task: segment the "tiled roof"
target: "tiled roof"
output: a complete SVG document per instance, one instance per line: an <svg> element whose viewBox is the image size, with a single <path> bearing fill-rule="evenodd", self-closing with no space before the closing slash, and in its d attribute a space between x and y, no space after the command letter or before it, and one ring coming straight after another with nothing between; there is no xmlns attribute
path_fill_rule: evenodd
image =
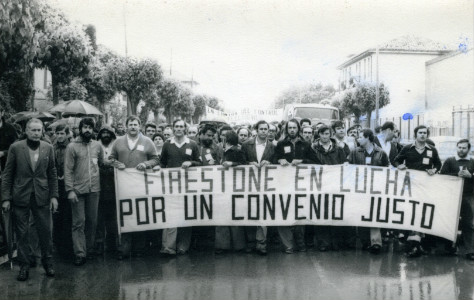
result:
<svg viewBox="0 0 474 300"><path fill-rule="evenodd" d="M439 42L435 41L429 39L410 35L406 35L392 40L384 44L380 45L380 49L387 50L394 50L417 51L447 51L456 50L451 46L445 45Z"/></svg>

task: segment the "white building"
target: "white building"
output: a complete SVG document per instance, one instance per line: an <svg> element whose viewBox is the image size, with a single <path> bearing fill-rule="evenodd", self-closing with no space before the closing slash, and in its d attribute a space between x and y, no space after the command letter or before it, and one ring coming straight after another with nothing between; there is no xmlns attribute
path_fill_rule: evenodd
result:
<svg viewBox="0 0 474 300"><path fill-rule="evenodd" d="M432 135L452 135L464 138L474 139L474 51L472 48L465 51L457 51L431 60L426 62L426 109L425 118L426 122L432 129Z"/></svg>
<svg viewBox="0 0 474 300"><path fill-rule="evenodd" d="M411 139L413 135L413 128L424 123L425 101L425 87L426 83L425 74L425 62L449 53L453 50L437 42L412 36L404 36L379 46L378 70L379 74L379 82L384 84L390 92L390 104L379 111L379 124L388 121L393 121L400 128L403 139ZM376 59L376 48L371 48L363 52L353 56L338 67L340 71L340 87L345 88L350 87L351 83L364 82L375 83L377 70ZM413 114L413 119L404 120L402 116L406 113ZM371 127L374 128L375 120L371 120ZM375 119L375 113L372 113L372 119Z"/></svg>

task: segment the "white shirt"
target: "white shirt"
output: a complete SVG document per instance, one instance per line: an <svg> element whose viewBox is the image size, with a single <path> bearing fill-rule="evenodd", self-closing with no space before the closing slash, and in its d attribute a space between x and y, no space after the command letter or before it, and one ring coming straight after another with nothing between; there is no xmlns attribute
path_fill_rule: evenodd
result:
<svg viewBox="0 0 474 300"><path fill-rule="evenodd" d="M185 145L185 144L190 142L189 138L185 136L182 143L178 143L175 138L174 136L170 139L170 143L174 144L179 148L180 148Z"/></svg>
<svg viewBox="0 0 474 300"><path fill-rule="evenodd" d="M256 150L257 158L258 162L261 162L266 145L266 141L263 143L258 143L258 141L256 138L255 142L256 146Z"/></svg>
<svg viewBox="0 0 474 300"><path fill-rule="evenodd" d="M138 134L136 138L137 139L131 139L127 134L127 139L129 150L133 150L135 147L138 141L139 137Z"/></svg>

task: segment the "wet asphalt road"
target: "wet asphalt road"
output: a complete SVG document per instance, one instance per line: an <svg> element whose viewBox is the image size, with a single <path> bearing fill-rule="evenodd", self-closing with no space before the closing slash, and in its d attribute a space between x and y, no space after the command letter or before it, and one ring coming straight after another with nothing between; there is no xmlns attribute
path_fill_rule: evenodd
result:
<svg viewBox="0 0 474 300"><path fill-rule="evenodd" d="M373 255L361 250L350 250L335 252L317 252L311 251L289 255L281 252L277 246L270 247L269 255L263 257L255 254L229 253L222 255L215 255L211 249L194 250L190 254L169 259L153 253L141 258L130 258L119 262L110 255L98 256L81 267L75 267L71 261L57 258L54 265L58 276L47 279L41 266L30 270L30 279L26 282L17 282L18 265L13 271L2 268L0 272L0 299L138 299L142 300L157 299L301 299L444 299L473 299L474 273L474 262L468 261L461 257L431 255L409 260L390 243L387 251L379 255Z"/></svg>

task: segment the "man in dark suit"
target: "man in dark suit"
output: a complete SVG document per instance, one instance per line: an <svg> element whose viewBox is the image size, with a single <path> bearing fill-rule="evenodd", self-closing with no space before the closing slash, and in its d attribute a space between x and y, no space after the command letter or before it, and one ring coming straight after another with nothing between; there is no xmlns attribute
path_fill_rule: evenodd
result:
<svg viewBox="0 0 474 300"><path fill-rule="evenodd" d="M18 260L20 264L20 271L17 279L22 282L29 278L29 249L28 234L30 213L33 214L41 248L43 266L47 276L51 277L55 275L52 263L51 208L54 212L57 208L58 186L53 146L40 140L43 132L43 123L37 119L31 119L26 126L26 133L27 139L14 143L9 150L6 166L3 173L2 192L2 209L7 212L12 204L15 221L15 226L18 242Z"/></svg>
<svg viewBox="0 0 474 300"><path fill-rule="evenodd" d="M267 137L269 128L269 124L265 121L261 120L255 124L255 130L257 130L257 136L247 141L242 144L242 150L244 154L246 163L248 165L253 165L259 168L271 163L274 159L275 147L271 142L267 141ZM251 242L251 249L255 240L256 244L255 248L258 254L263 255L267 255L266 244L267 228L262 226L254 227L247 227L245 229L248 243Z"/></svg>

